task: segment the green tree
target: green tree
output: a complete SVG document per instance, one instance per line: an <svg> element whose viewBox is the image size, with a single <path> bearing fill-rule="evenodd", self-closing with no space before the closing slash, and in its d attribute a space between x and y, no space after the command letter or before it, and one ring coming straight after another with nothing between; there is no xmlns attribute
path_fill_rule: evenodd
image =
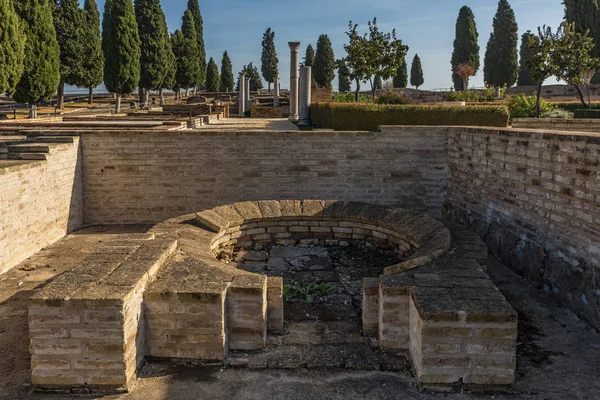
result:
<svg viewBox="0 0 600 400"><path fill-rule="evenodd" d="M23 72L14 92L13 97L17 102L30 104L32 108L30 117L37 117L36 104L40 102L52 99L60 81L60 49L56 37L56 33L53 23L52 10L48 0L21 0L14 3L17 13L21 19L25 34L27 38L25 46L24 67ZM6 22L2 21L2 26Z"/></svg>
<svg viewBox="0 0 600 400"><path fill-rule="evenodd" d="M530 32L532 31L528 31L522 35L522 41L520 51L520 65L519 74L518 78L517 85L535 85L536 83L532 77L528 66L532 59L531 51L529 46L530 38L534 35Z"/></svg>
<svg viewBox="0 0 600 400"><path fill-rule="evenodd" d="M196 33L196 38L198 54L199 69L198 82L195 86L202 86L205 84L207 69L206 55L205 44L203 36L203 19L199 7L198 0L188 0L188 10L190 10L192 14L194 21ZM194 91L196 91L196 87L194 87Z"/></svg>
<svg viewBox="0 0 600 400"><path fill-rule="evenodd" d="M246 77L251 77L250 86L250 91L256 91L263 88L263 84L259 73L257 69L252 62L247 65L243 65L242 72L244 72ZM236 86L235 91L239 91L239 77Z"/></svg>
<svg viewBox="0 0 600 400"><path fill-rule="evenodd" d="M171 41L172 51L174 55L175 61L175 74L171 77L172 81L171 82L172 84L171 89L176 93L176 99L180 99L180 91L184 84L182 83L184 62L186 57L185 50L185 39L181 31L182 30L176 30L171 36Z"/></svg>
<svg viewBox="0 0 600 400"><path fill-rule="evenodd" d="M318 39L316 53L314 62L312 66L312 72L315 82L322 87L328 88L332 88L332 82L335 76L335 58L330 39L326 34L322 34Z"/></svg>
<svg viewBox="0 0 600 400"><path fill-rule="evenodd" d="M220 87L220 79L218 66L215 62L211 56L207 67L206 86L206 90L209 92L218 92Z"/></svg>
<svg viewBox="0 0 600 400"><path fill-rule="evenodd" d="M463 79L455 73L460 64L469 64L475 67L477 72L480 67L480 48L478 44L478 34L473 12L469 7L465 6L460 11L456 25L456 36L454 42L454 48L451 61L452 67L452 77L454 84L454 88L458 91L467 89L463 87Z"/></svg>
<svg viewBox="0 0 600 400"><path fill-rule="evenodd" d="M163 91L165 89L170 90L174 90L176 86L177 60L173 50L172 38L169 36L167 41L165 42L167 58L167 66L162 84L159 90L160 100L160 104L164 106L165 102Z"/></svg>
<svg viewBox="0 0 600 400"><path fill-rule="evenodd" d="M274 38L275 40L275 33L269 27L263 36L262 45L261 68L262 75L267 83L268 85L268 89L270 92L271 85L274 81L278 73L278 59L275 47Z"/></svg>
<svg viewBox="0 0 600 400"><path fill-rule="evenodd" d="M423 72L422 67L421 61L417 53L413 59L411 69L411 77L410 81L411 85L416 87L418 89L424 82Z"/></svg>
<svg viewBox="0 0 600 400"><path fill-rule="evenodd" d="M158 90L162 89L169 66L170 59L168 52L170 47L168 43L169 37L165 16L161 6L160 0L134 0L135 6L135 12L139 36L141 43L140 70L140 78L139 83L140 97L144 106L148 106L149 94L149 90Z"/></svg>
<svg viewBox="0 0 600 400"><path fill-rule="evenodd" d="M368 22L369 34L363 36L359 35L357 29L359 25L353 25L351 20L347 34L349 38L349 44L343 46L348 54L347 63L351 72L351 78L355 79L357 84L356 93L356 102L359 98L360 86L360 82L370 81L373 97L375 97L375 88L374 79L377 75L383 80L389 79L396 75L397 71L406 55L408 47L404 45L401 40L397 39L395 29L390 33L382 33L377 26L376 18Z"/></svg>
<svg viewBox="0 0 600 400"><path fill-rule="evenodd" d="M493 31L488 42L485 56L484 67L484 81L488 85L496 88L498 94L501 87L512 87L517 80L519 67L517 50L518 38L518 27L516 21L514 12L509 4L507 0L499 0L498 7L493 23Z"/></svg>
<svg viewBox="0 0 600 400"><path fill-rule="evenodd" d="M314 65L315 57L315 51L312 45L310 44L309 44L306 49L304 60L304 66L311 67Z"/></svg>
<svg viewBox="0 0 600 400"><path fill-rule="evenodd" d="M394 76L393 81L393 87L396 88L406 88L408 84L408 69L407 65L406 60L407 59L403 58L402 62L396 73L396 76Z"/></svg>
<svg viewBox="0 0 600 400"><path fill-rule="evenodd" d="M84 47L82 42L83 34L84 15L79 8L79 0L56 0L53 7L53 20L56 32L57 39L60 49L60 79L57 92L57 109L64 109L64 89L65 83L72 85L76 85L81 79L83 75L83 71L82 67L83 61L83 51Z"/></svg>
<svg viewBox="0 0 600 400"><path fill-rule="evenodd" d="M104 11L102 26L102 44L104 55L104 82L108 91L116 94L117 99L115 111L120 114L122 95L132 93L138 86L140 75L140 41L134 8L131 0L107 0Z"/></svg>
<svg viewBox="0 0 600 400"><path fill-rule="evenodd" d="M182 27L181 31L183 38L182 45L178 59L177 75L176 79L180 87L187 91L198 84L201 71L201 67L198 54L199 53L196 35L197 30L195 28L193 15L190 10L186 10L182 19Z"/></svg>
<svg viewBox="0 0 600 400"><path fill-rule="evenodd" d="M596 71L600 66L600 59L592 56L592 52L595 45L593 38L585 34L576 31L574 23L562 23L554 40L554 48L551 55L551 58L554 69L554 74L559 81L563 81L575 87L585 108L586 104L580 85L588 85L584 78L584 74L588 71Z"/></svg>
<svg viewBox="0 0 600 400"><path fill-rule="evenodd" d="M591 55L596 58L600 57L600 5L598 0L564 0L565 10L565 20L570 23L575 23L575 27L578 33L583 34L587 33L595 40L595 45ZM592 82L597 84L600 83L600 72L593 77Z"/></svg>
<svg viewBox="0 0 600 400"><path fill-rule="evenodd" d="M538 119L540 116L540 105L541 89L544 81L554 74L554 66L552 62L552 55L554 51L555 42L555 38L550 27L545 26L542 28L538 28L538 36L531 34L528 38L528 47L531 58L527 63L528 73L537 86L536 95L536 113Z"/></svg>
<svg viewBox="0 0 600 400"><path fill-rule="evenodd" d="M84 23L82 33L82 73L79 80L76 85L80 87L84 87L89 89L88 105L93 103L93 89L102 83L103 79L104 61L104 57L102 51L102 44L100 30L100 16L97 5L96 0L85 0L84 4L83 13Z"/></svg>
<svg viewBox="0 0 600 400"><path fill-rule="evenodd" d="M224 51L222 60L221 65L221 73L220 92L229 92L233 90L234 84L234 78L232 70L232 63L227 51Z"/></svg>
<svg viewBox="0 0 600 400"><path fill-rule="evenodd" d="M12 95L16 86L20 79L23 72L23 65L25 54L25 36L20 22L14 7L12 0L0 0L0 30L0 94L5 93Z"/></svg>
<svg viewBox="0 0 600 400"><path fill-rule="evenodd" d="M346 63L346 59L341 59L336 61L336 66L338 73L338 91L341 93L345 93L351 91L351 86L350 71Z"/></svg>

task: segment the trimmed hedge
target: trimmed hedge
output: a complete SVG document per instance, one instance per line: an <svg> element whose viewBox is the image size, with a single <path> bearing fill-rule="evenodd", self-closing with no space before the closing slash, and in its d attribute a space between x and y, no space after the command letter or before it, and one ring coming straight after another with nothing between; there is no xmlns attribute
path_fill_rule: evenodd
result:
<svg viewBox="0 0 600 400"><path fill-rule="evenodd" d="M600 109L579 109L574 111L574 118L579 119L600 119Z"/></svg>
<svg viewBox="0 0 600 400"><path fill-rule="evenodd" d="M405 105L387 105L352 103L316 103L311 106L311 121L318 128L333 129L337 131L374 131L379 125L426 125L449 126L478 126L507 127L509 120L509 113L506 106L455 106L451 107L439 106Z"/></svg>
<svg viewBox="0 0 600 400"><path fill-rule="evenodd" d="M551 102L551 104L558 108L572 112L585 108L581 102ZM600 109L600 102L592 102L591 107L593 109Z"/></svg>

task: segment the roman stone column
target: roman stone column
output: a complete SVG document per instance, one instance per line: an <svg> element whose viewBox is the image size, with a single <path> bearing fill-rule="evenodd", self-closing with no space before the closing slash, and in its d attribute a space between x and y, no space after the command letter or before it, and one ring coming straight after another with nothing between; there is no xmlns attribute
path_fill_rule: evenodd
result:
<svg viewBox="0 0 600 400"><path fill-rule="evenodd" d="M278 73L275 77L274 86L274 91L275 89L274 96L274 107L279 107L280 105L280 87L279 89L280 83L279 85L280 80L280 76Z"/></svg>
<svg viewBox="0 0 600 400"><path fill-rule="evenodd" d="M250 111L251 107L250 102L250 87L251 77L246 77L246 83L245 88L246 86L245 99L245 109L246 111Z"/></svg>
<svg viewBox="0 0 600 400"><path fill-rule="evenodd" d="M301 124L305 126L311 126L310 117L311 88L311 67L304 66L300 68L299 93L298 105L299 111L299 126Z"/></svg>
<svg viewBox="0 0 600 400"><path fill-rule="evenodd" d="M245 85L246 84L245 73L241 72L239 75L239 85L238 104L239 110L238 114L240 117L244 117L245 107L245 98L246 94Z"/></svg>
<svg viewBox="0 0 600 400"><path fill-rule="evenodd" d="M295 121L299 119L298 111L298 51L300 46L300 42L288 42L291 53L290 81L290 106L289 119Z"/></svg>

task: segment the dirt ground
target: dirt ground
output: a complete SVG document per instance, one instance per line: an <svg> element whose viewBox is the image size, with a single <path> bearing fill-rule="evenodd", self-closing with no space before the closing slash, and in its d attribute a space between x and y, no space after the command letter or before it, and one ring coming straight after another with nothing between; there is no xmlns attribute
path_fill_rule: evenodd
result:
<svg viewBox="0 0 600 400"><path fill-rule="evenodd" d="M263 360L258 354L238 354L230 367L207 367L159 362L148 362L143 369L133 391L128 394L103 397L108 400L151 400L174 399L292 400L406 399L476 399L483 398L506 399L600 399L600 334L563 307L497 261L491 260L489 267L490 276L519 314L517 382L514 392L507 394L444 394L422 393L418 391L407 364L396 363L394 368L388 368L385 361L377 365L365 363L370 355L359 356L353 369L346 356L343 363L313 362L293 366L293 353L284 354L285 363L268 362L250 365L253 359ZM79 398L99 398L92 395L54 395L35 393L29 383L29 369L27 319L27 299L55 276L74 266L100 243L118 233L145 231L146 227L96 227L82 230L67 237L35 255L4 275L0 275L0 399L57 400ZM314 334L321 334L328 345L327 330L321 329L319 323L306 324L311 318L288 321L288 346L277 347L306 351ZM312 350L311 361L328 360L336 348L325 346Z"/></svg>

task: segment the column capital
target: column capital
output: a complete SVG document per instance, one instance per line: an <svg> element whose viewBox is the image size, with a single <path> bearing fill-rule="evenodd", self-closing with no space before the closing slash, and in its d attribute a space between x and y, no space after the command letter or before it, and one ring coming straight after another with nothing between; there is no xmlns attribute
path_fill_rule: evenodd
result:
<svg viewBox="0 0 600 400"><path fill-rule="evenodd" d="M290 48L290 50L296 52L298 51L300 46L300 42L288 42L288 44Z"/></svg>

